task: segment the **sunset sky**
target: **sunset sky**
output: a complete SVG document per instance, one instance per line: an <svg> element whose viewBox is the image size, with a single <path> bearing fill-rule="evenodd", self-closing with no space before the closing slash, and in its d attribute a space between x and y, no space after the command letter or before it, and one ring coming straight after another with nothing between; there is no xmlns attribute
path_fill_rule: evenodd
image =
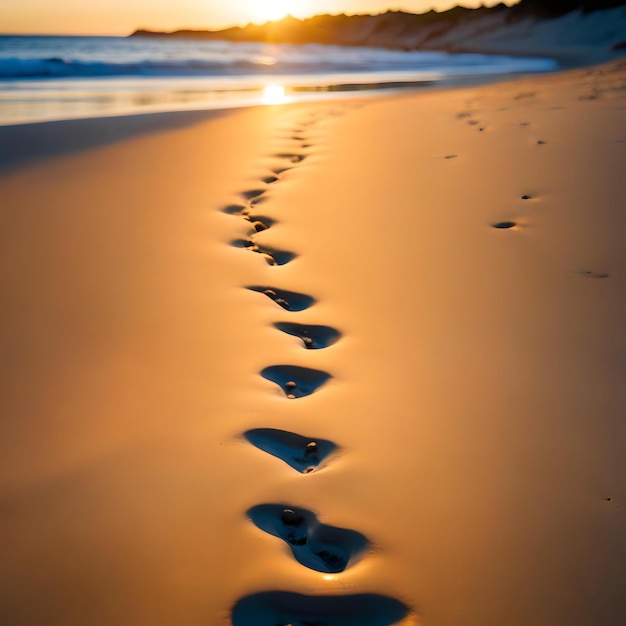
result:
<svg viewBox="0 0 626 626"><path fill-rule="evenodd" d="M100 34L125 35L140 27L164 30L171 30L182 27L215 29L252 22L262 23L270 19L277 19L289 12L296 17L305 17L320 13L376 13L391 9L399 9L414 12L423 12L432 8L444 10L459 3L468 6L479 6L482 0L397 0L393 2L385 0L37 0L0 0L0 33L73 34ZM483 4L490 6L496 4L500 0L484 0ZM519 0L505 0L507 4L514 4Z"/></svg>

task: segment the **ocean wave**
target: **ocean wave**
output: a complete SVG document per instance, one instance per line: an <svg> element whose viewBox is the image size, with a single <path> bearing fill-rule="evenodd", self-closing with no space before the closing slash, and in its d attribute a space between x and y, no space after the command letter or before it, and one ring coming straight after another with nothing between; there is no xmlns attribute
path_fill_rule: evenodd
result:
<svg viewBox="0 0 626 626"><path fill-rule="evenodd" d="M206 77L240 76L260 74L300 74L356 72L423 71L428 70L472 72L482 73L486 70L494 72L528 70L540 71L547 68L545 59L511 59L504 57L487 57L483 55L450 55L430 52L418 53L413 56L400 53L381 55L377 58L353 50L341 56L306 54L289 54L272 56L249 55L247 59L240 58L182 59L165 60L160 59L119 62L94 60L85 60L57 57L38 58L0 57L0 80L88 78L111 77Z"/></svg>

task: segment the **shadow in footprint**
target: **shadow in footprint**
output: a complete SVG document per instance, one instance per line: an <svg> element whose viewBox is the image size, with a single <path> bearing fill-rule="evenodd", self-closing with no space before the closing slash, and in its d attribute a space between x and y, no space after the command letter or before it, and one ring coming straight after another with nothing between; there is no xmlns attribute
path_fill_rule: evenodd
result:
<svg viewBox="0 0 626 626"><path fill-rule="evenodd" d="M609 277L609 274L604 272L584 271L580 271L578 272L574 272L577 274L584 277L589 278L600 279L604 279Z"/></svg>
<svg viewBox="0 0 626 626"><path fill-rule="evenodd" d="M510 221L502 221L504 222L500 222L492 224L492 227L496 229L509 229L514 227L517 225L516 222Z"/></svg>
<svg viewBox="0 0 626 626"><path fill-rule="evenodd" d="M256 232L261 232L262 230L266 230L276 224L276 220L264 215L250 214L245 215L245 219L250 222L252 226Z"/></svg>
<svg viewBox="0 0 626 626"><path fill-rule="evenodd" d="M386 596L374 594L319 596L310 596L280 591L269 591L248 596L239 600L232 609L231 618L233 626L391 626L398 623L408 615L410 609L399 601Z"/></svg>
<svg viewBox="0 0 626 626"><path fill-rule="evenodd" d="M253 190L248 190L241 193L241 196L248 201L256 199L266 193L266 189L251 189Z"/></svg>
<svg viewBox="0 0 626 626"><path fill-rule="evenodd" d="M264 428L250 430L244 433L244 437L253 445L267 453L279 458L294 469L301 473L311 473L321 466L330 455L337 450L337 445L330 441L322 439L310 438L286 431Z"/></svg>
<svg viewBox="0 0 626 626"><path fill-rule="evenodd" d="M289 160L290 162L295 164L299 163L305 159L306 155L299 154L293 153L280 153L275 155L277 158Z"/></svg>
<svg viewBox="0 0 626 626"><path fill-rule="evenodd" d="M336 343L341 336L340 332L332 327L320 325L309 325L286 322L274 323L275 328L283 332L300 338L303 342L305 348L310 349L322 349L330 346Z"/></svg>
<svg viewBox="0 0 626 626"><path fill-rule="evenodd" d="M278 181L279 179L275 176L267 176L262 179L265 184L272 184Z"/></svg>
<svg viewBox="0 0 626 626"><path fill-rule="evenodd" d="M239 216L246 216L248 213L248 207L241 205L237 205L229 205L223 208L222 212L230 215Z"/></svg>
<svg viewBox="0 0 626 626"><path fill-rule="evenodd" d="M234 247L241 248L250 249L255 247L255 243L252 239L246 238L240 238L231 241L230 244Z"/></svg>
<svg viewBox="0 0 626 626"><path fill-rule="evenodd" d="M304 566L316 571L327 573L341 573L358 558L370 546L367 538L356 531L321 524L314 513L306 509L280 504L264 504L250 508L246 514L258 528L285 541L289 545L295 559Z"/></svg>
<svg viewBox="0 0 626 626"><path fill-rule="evenodd" d="M289 251L280 250L267 246L257 245L253 248L249 248L250 250L263 255L269 265L276 265L280 266L285 265L297 257L297 254Z"/></svg>
<svg viewBox="0 0 626 626"><path fill-rule="evenodd" d="M243 248L261 255L263 256L268 264L272 266L278 265L279 266L287 264L298 256L292 252L280 250L265 246L261 246L257 244L250 238L240 238L230 241L231 245L238 248Z"/></svg>
<svg viewBox="0 0 626 626"><path fill-rule="evenodd" d="M289 399L301 398L310 395L327 382L332 376L326 372L310 368L288 365L279 365L265 368L261 372L261 376L270 381L278 385Z"/></svg>
<svg viewBox="0 0 626 626"><path fill-rule="evenodd" d="M259 286L248 286L247 289L266 295L284 309L288 311L297 312L310 308L317 301L312 297L305 294L274 288Z"/></svg>

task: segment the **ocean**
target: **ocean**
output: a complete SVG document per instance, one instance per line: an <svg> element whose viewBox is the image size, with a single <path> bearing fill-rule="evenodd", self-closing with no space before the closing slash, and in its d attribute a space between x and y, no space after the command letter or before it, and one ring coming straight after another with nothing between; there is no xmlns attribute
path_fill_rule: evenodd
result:
<svg viewBox="0 0 626 626"><path fill-rule="evenodd" d="M302 45L203 41L162 38L22 36L0 36L0 125L54 120L176 110L225 108L337 97L357 97L391 89L395 90L478 80L519 73L548 72L559 68L555 60L543 58L525 58L476 54L450 54L443 52L399 51L382 49L311 44Z"/></svg>

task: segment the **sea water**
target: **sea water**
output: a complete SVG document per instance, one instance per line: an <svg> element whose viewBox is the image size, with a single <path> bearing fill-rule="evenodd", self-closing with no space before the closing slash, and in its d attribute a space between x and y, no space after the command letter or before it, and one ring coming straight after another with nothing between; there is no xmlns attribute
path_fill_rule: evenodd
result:
<svg viewBox="0 0 626 626"><path fill-rule="evenodd" d="M6 124L172 110L224 108L343 96L371 95L381 89L415 88L421 85L452 84L468 80L521 73L552 71L559 68L554 60L475 54L449 54L444 52L402 51L361 47L252 43L161 38L26 36L0 36L0 124Z"/></svg>

